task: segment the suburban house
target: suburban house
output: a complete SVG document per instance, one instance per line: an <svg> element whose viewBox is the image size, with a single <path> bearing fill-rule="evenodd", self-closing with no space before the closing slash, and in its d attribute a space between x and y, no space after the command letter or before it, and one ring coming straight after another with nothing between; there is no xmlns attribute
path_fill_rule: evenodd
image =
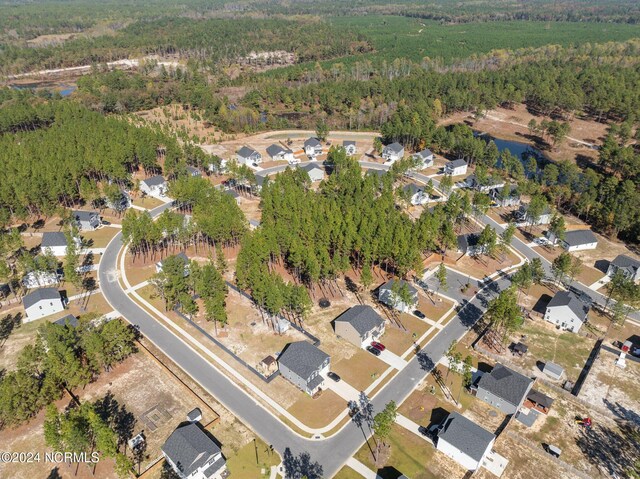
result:
<svg viewBox="0 0 640 479"><path fill-rule="evenodd" d="M342 146L347 154L347 155L352 156L356 154L357 150L356 141L344 140L342 144Z"/></svg>
<svg viewBox="0 0 640 479"><path fill-rule="evenodd" d="M324 385L325 375L329 372L330 360L329 355L307 341L297 341L287 345L278 358L278 368L282 376L287 379L303 391L312 396Z"/></svg>
<svg viewBox="0 0 640 479"><path fill-rule="evenodd" d="M175 429L161 448L165 459L177 475L182 479L222 479L228 476L228 470L226 464L226 460L223 456L220 447L206 434L200 428L195 422L190 422Z"/></svg>
<svg viewBox="0 0 640 479"><path fill-rule="evenodd" d="M158 197L164 197L166 194L168 188L168 184L164 177L160 175L157 175L141 181L140 184L140 191L145 194L149 196Z"/></svg>
<svg viewBox="0 0 640 479"><path fill-rule="evenodd" d="M60 326L68 326L72 328L76 328L78 324L78 318L71 314L69 314L53 322L53 324Z"/></svg>
<svg viewBox="0 0 640 479"><path fill-rule="evenodd" d="M231 189L227 189L223 192L233 198L238 205L240 205L242 201L242 196L235 190Z"/></svg>
<svg viewBox="0 0 640 479"><path fill-rule="evenodd" d="M597 239L594 233L590 230L574 230L565 232L565 238L559 241L560 245L566 250L570 252L577 251L595 249L597 246ZM553 239L553 234L549 236Z"/></svg>
<svg viewBox="0 0 640 479"><path fill-rule="evenodd" d="M401 312L407 312L413 308L418 301L418 293L417 289L404 280L391 279L391 280L379 287L378 297L379 301ZM406 290L408 297L411 298L409 302L402 301L402 290Z"/></svg>
<svg viewBox="0 0 640 479"><path fill-rule="evenodd" d="M228 160L224 159L220 159L220 160L219 164L212 162L208 164L207 169L210 173L221 174L225 172L226 172L227 168Z"/></svg>
<svg viewBox="0 0 640 479"><path fill-rule="evenodd" d="M252 148L247 146L242 146L236 153L236 157L239 164L251 165L258 164L262 163L262 156L259 152Z"/></svg>
<svg viewBox="0 0 640 479"><path fill-rule="evenodd" d="M127 209L131 206L131 199L129 194L125 191L121 191L121 195L118 199L106 197L104 200L107 207L119 212L123 211Z"/></svg>
<svg viewBox="0 0 640 479"><path fill-rule="evenodd" d="M455 461L469 471L474 471L480 468L483 462L492 449L496 436L465 417L459 413L454 411L445 419L438 433L436 444L436 449L440 451Z"/></svg>
<svg viewBox="0 0 640 479"><path fill-rule="evenodd" d="M189 263L189 259L185 253L181 252L173 256L180 258L183 262L185 266L185 276L188 276L189 272L188 267ZM165 259L158 262L155 265L157 273L161 273L163 270L163 265L167 258L165 258Z"/></svg>
<svg viewBox="0 0 640 479"><path fill-rule="evenodd" d="M255 185L253 185L253 189L255 193L259 193L268 177L268 175L264 174L260 174L260 172L259 172L255 174Z"/></svg>
<svg viewBox="0 0 640 479"><path fill-rule="evenodd" d="M456 159L458 160L453 160L446 163L444 169L444 174L452 176L456 176L463 175L467 173L467 166L468 168L467 162L463 159Z"/></svg>
<svg viewBox="0 0 640 479"><path fill-rule="evenodd" d="M325 176L325 172L323 168L316 163L308 163L303 166L298 167L305 171L308 175L311 181L314 182L322 181Z"/></svg>
<svg viewBox="0 0 640 479"><path fill-rule="evenodd" d="M73 211L72 214L75 221L76 225L80 231L87 231L94 230L101 225L101 221L99 213L96 211Z"/></svg>
<svg viewBox="0 0 640 479"><path fill-rule="evenodd" d="M41 253L45 255L48 251L56 257L65 256L67 245L67 236L62 232L45 232L42 237L42 241L40 247ZM81 240L78 238L72 238L78 249L81 245Z"/></svg>
<svg viewBox="0 0 640 479"><path fill-rule="evenodd" d="M304 143L304 151L307 156L311 159L315 159L315 158L323 153L322 145L318 138L312 137L307 139Z"/></svg>
<svg viewBox="0 0 640 479"><path fill-rule="evenodd" d="M407 194L410 199L410 202L413 206L426 204L429 200L429 195L425 192L423 187L418 185L414 183L411 183L406 185L401 189Z"/></svg>
<svg viewBox="0 0 640 479"><path fill-rule="evenodd" d="M295 157L292 150L285 148L278 144L273 144L267 147L266 151L270 158L274 161L284 161L291 162L295 160Z"/></svg>
<svg viewBox="0 0 640 479"><path fill-rule="evenodd" d="M616 272L619 271L627 277L636 281L640 280L640 260L635 259L625 255L618 255L609 265L607 272L608 277L613 277Z"/></svg>
<svg viewBox="0 0 640 479"><path fill-rule="evenodd" d="M60 294L56 288L40 288L24 296L22 300L25 311L26 318L26 322L28 322L63 311L64 307Z"/></svg>
<svg viewBox="0 0 640 479"><path fill-rule="evenodd" d="M201 171L198 168L188 165L186 167L187 174L192 177L198 177L202 175Z"/></svg>
<svg viewBox="0 0 640 479"><path fill-rule="evenodd" d="M545 208L540 215L537 221L533 222L533 218L529 217L528 212L528 204L523 204L515 214L517 221L522 222L531 223L535 225L541 225L550 223L553 215L551 209L548 207Z"/></svg>
<svg viewBox="0 0 640 479"><path fill-rule="evenodd" d="M505 186L504 180L497 178L491 177L487 177L486 180L479 181L476 175L472 174L466 178L465 183L468 188L471 188L484 193L487 193L494 189L498 189Z"/></svg>
<svg viewBox="0 0 640 479"><path fill-rule="evenodd" d="M514 414L520 409L533 384L534 380L498 363L490 373L486 373L482 375L478 383L476 396L480 399L498 409L507 415Z"/></svg>
<svg viewBox="0 0 640 479"><path fill-rule="evenodd" d="M489 195L492 201L494 201L498 206L503 207L509 207L516 206L520 204L520 195L517 189L517 185L506 185L501 188L493 188L489 191Z"/></svg>
<svg viewBox="0 0 640 479"><path fill-rule="evenodd" d="M464 255L473 256L479 255L483 253L483 249L478 243L480 235L477 233L471 233L467 234L464 234L457 236L457 250Z"/></svg>
<svg viewBox="0 0 640 479"><path fill-rule="evenodd" d="M26 288L31 289L46 286L50 286L58 283L62 279L62 275L55 272L43 271L33 271L26 274L22 279L22 283Z"/></svg>
<svg viewBox="0 0 640 479"><path fill-rule="evenodd" d="M385 324L384 320L371 306L365 305L357 305L352 307L340 315L334 322L334 327L336 335L345 339L359 348L368 346L372 340L376 340L384 334L385 328Z"/></svg>
<svg viewBox="0 0 640 479"><path fill-rule="evenodd" d="M382 157L385 161L385 163L391 164L403 158L404 154L404 148L400 143L394 142L384 147L382 153Z"/></svg>
<svg viewBox="0 0 640 479"><path fill-rule="evenodd" d="M582 325L587 319L590 308L590 306L581 300L578 296L571 292L567 291L559 291L550 301L547 306L544 318L545 320L554 324L562 329L574 332L578 332Z"/></svg>
<svg viewBox="0 0 640 479"><path fill-rule="evenodd" d="M429 149L425 149L421 151L413 154L412 157L419 163L418 168L422 169L431 167L434 163L434 155Z"/></svg>

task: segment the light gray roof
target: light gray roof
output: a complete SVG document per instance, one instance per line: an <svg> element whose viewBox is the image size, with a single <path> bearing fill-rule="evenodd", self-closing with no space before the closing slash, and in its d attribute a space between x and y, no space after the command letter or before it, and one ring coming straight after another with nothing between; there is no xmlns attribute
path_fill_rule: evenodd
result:
<svg viewBox="0 0 640 479"><path fill-rule="evenodd" d="M304 147L306 148L308 146L314 147L321 146L321 143L318 138L313 137L309 137L304 143Z"/></svg>
<svg viewBox="0 0 640 479"><path fill-rule="evenodd" d="M67 246L67 238L63 232L44 232L43 235L41 245L42 248L62 246Z"/></svg>
<svg viewBox="0 0 640 479"><path fill-rule="evenodd" d="M346 148L346 147L351 146L356 146L356 142L351 140L345 140L342 142L342 146Z"/></svg>
<svg viewBox="0 0 640 479"><path fill-rule="evenodd" d="M564 369L559 365L551 362L546 362L543 369L545 372L549 372L556 376L560 376L564 373Z"/></svg>
<svg viewBox="0 0 640 479"><path fill-rule="evenodd" d="M166 181L164 177L160 175L156 175L154 176L146 179L141 182L145 183L149 187L161 185L165 183L166 183Z"/></svg>
<svg viewBox="0 0 640 479"><path fill-rule="evenodd" d="M55 288L42 288L34 291L24 296L22 300L24 308L27 309L41 301L45 301L60 300L60 295L59 291Z"/></svg>
<svg viewBox="0 0 640 479"><path fill-rule="evenodd" d="M200 170L197 168L187 164L186 169L191 175L200 173Z"/></svg>
<svg viewBox="0 0 640 479"><path fill-rule="evenodd" d="M318 170L324 173L324 169L316 163L308 163L302 166L299 166L299 168L309 173L314 170Z"/></svg>
<svg viewBox="0 0 640 479"><path fill-rule="evenodd" d="M406 284L408 288L410 293L414 296L418 294L418 293L417 289L410 284L404 280L400 280L392 279L386 283L381 286L380 285L380 290L392 290L393 286L397 280L398 281L399 281L401 287L405 284Z"/></svg>
<svg viewBox="0 0 640 479"><path fill-rule="evenodd" d="M249 224L255 227L259 227L261 223L260 221L252 219L249 219Z"/></svg>
<svg viewBox="0 0 640 479"><path fill-rule="evenodd" d="M575 230L571 231L566 231L565 236L564 242L571 246L575 246L589 244L597 242L597 238L591 230Z"/></svg>
<svg viewBox="0 0 640 479"><path fill-rule="evenodd" d="M395 153L397 154L401 153L404 149L404 148L400 143L396 142L390 144L385 146L384 149Z"/></svg>
<svg viewBox="0 0 640 479"><path fill-rule="evenodd" d="M98 211L87 211L77 210L72 212L72 213L74 217L77 221L91 221L92 218L98 215Z"/></svg>
<svg viewBox="0 0 640 479"><path fill-rule="evenodd" d="M591 308L577 297L574 293L567 291L559 291L548 304L547 308L566 306L568 306L575 315L582 321Z"/></svg>
<svg viewBox="0 0 640 479"><path fill-rule="evenodd" d="M277 144L273 144L266 148L266 150L267 154L271 157L277 156L277 155L285 153L291 153L291 150L286 149L281 146L281 145Z"/></svg>
<svg viewBox="0 0 640 479"><path fill-rule="evenodd" d="M178 468L184 476L188 476L208 462L212 456L221 452L219 446L211 439L195 424L195 423L192 423L179 427L172 433L162 447L162 450ZM224 459L221 464L217 466L218 470L224 463Z"/></svg>
<svg viewBox="0 0 640 479"><path fill-rule="evenodd" d="M296 341L288 344L278 358L278 363L283 365L305 380L309 378L312 374L320 369L329 355L307 341Z"/></svg>
<svg viewBox="0 0 640 479"><path fill-rule="evenodd" d="M249 158L254 155L260 155L257 151L252 148L247 146L242 146L237 152L238 155L243 158Z"/></svg>
<svg viewBox="0 0 640 479"><path fill-rule="evenodd" d="M455 160L449 161L447 164L447 166L451 168L455 168L467 165L467 162L463 159L457 159Z"/></svg>
<svg viewBox="0 0 640 479"><path fill-rule="evenodd" d="M371 306L365 305L357 305L352 307L339 316L335 321L338 322L345 322L351 324L361 337L365 337L371 330L378 328L384 324L384 320Z"/></svg>
<svg viewBox="0 0 640 479"><path fill-rule="evenodd" d="M438 438L444 440L476 461L480 461L490 445L496 436L458 413L454 411L445 419L443 428L438 432Z"/></svg>
<svg viewBox="0 0 640 479"><path fill-rule="evenodd" d="M518 406L528 391L530 386L533 382L533 379L523 375L499 363L492 369L491 373L484 373L481 377L477 387L488 391L512 405Z"/></svg>
<svg viewBox="0 0 640 479"><path fill-rule="evenodd" d="M428 149L425 149L421 151L414 154L414 156L417 156L423 159L433 155L433 153L432 151Z"/></svg>
<svg viewBox="0 0 640 479"><path fill-rule="evenodd" d="M619 255L610 263L618 268L629 270L630 272L634 272L640 269L640 260L624 255Z"/></svg>
<svg viewBox="0 0 640 479"><path fill-rule="evenodd" d="M78 323L78 318L71 314L69 314L65 316L55 321L54 320L54 324L61 326L65 326L67 323L70 327L74 328L77 327Z"/></svg>

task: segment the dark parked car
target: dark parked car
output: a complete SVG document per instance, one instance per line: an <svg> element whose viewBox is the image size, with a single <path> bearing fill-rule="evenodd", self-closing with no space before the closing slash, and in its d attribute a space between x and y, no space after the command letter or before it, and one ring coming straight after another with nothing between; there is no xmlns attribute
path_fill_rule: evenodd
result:
<svg viewBox="0 0 640 479"><path fill-rule="evenodd" d="M425 319L426 318L425 314L418 310L415 310L414 313L415 316L421 319Z"/></svg>
<svg viewBox="0 0 640 479"><path fill-rule="evenodd" d="M381 351L372 346L367 346L367 351L376 356L379 356L381 353Z"/></svg>
<svg viewBox="0 0 640 479"><path fill-rule="evenodd" d="M372 341L371 346L380 351L381 352L385 350L386 348L384 345L378 342L374 341Z"/></svg>
<svg viewBox="0 0 640 479"><path fill-rule="evenodd" d="M329 378L336 382L339 382L341 379L339 375L333 372L328 372L327 375Z"/></svg>

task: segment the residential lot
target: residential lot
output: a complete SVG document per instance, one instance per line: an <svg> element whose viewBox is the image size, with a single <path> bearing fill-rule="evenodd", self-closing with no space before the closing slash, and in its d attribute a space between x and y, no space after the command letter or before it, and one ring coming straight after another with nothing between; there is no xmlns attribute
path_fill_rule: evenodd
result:
<svg viewBox="0 0 640 479"><path fill-rule="evenodd" d="M93 248L102 248L106 247L111 240L120 230L119 228L107 226L104 226L95 230L91 231L82 232L81 236L88 247Z"/></svg>

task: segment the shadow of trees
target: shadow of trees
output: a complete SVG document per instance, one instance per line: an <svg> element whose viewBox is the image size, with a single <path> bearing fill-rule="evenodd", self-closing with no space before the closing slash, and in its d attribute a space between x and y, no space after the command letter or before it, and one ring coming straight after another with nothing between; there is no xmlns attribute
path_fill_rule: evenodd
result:
<svg viewBox="0 0 640 479"><path fill-rule="evenodd" d="M2 348L7 340L15 329L16 329L21 325L22 321L22 314L20 313L14 314L16 315L8 314L0 320L0 348Z"/></svg>
<svg viewBox="0 0 640 479"><path fill-rule="evenodd" d="M132 438L136 422L135 416L131 412L127 411L126 407L118 402L110 391L103 397L95 402L95 409L97 413L116 433L118 437L118 447L124 445L128 440Z"/></svg>
<svg viewBox="0 0 640 479"><path fill-rule="evenodd" d="M307 452L300 453L299 455L295 456L289 448L286 448L283 455L283 465L285 472L285 477L288 479L301 479L305 477L308 479L321 479L323 475L323 467L317 462L313 462L309 453Z"/></svg>

